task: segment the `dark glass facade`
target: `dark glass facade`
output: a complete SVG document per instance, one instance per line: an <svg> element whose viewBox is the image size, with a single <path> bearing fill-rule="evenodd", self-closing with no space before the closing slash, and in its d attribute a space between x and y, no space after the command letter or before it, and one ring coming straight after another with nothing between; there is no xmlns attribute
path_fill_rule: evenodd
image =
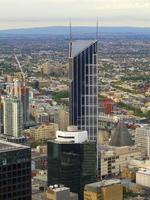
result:
<svg viewBox="0 0 150 200"><path fill-rule="evenodd" d="M84 192L84 186L85 184L94 182L96 179L96 144L95 142L91 142L79 144L71 143L60 143L53 141L49 141L48 144L48 186L51 185L58 184L62 184L67 187L69 187L71 191L79 194L79 199L82 200L83 190Z"/></svg>
<svg viewBox="0 0 150 200"><path fill-rule="evenodd" d="M77 126L81 130L87 130L88 132L88 137L90 141L95 141L97 137L97 129L98 117L97 119L98 111L98 102L97 97L98 93L97 78L97 41L75 41L70 43L70 55L69 59L70 65L70 100L70 124L73 125Z"/></svg>
<svg viewBox="0 0 150 200"><path fill-rule="evenodd" d="M0 148L0 200L31 200L31 152L30 148L27 147L27 148L12 150L8 148L2 150L2 152ZM1 148L1 143L0 146Z"/></svg>

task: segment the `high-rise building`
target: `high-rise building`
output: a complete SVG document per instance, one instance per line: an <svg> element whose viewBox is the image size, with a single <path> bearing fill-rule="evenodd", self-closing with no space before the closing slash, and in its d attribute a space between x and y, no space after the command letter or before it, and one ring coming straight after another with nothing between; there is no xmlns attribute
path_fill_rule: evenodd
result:
<svg viewBox="0 0 150 200"><path fill-rule="evenodd" d="M137 128L136 130L135 137L135 143L139 148L142 154L143 159L144 158L146 158L150 159L150 126L148 125L146 126L145 124L145 126Z"/></svg>
<svg viewBox="0 0 150 200"><path fill-rule="evenodd" d="M22 111L22 103L20 99L16 98L14 98L6 97L5 99L4 97L3 108L3 112L4 130L4 134L7 135L15 137L18 137L22 135L23 124Z"/></svg>
<svg viewBox="0 0 150 200"><path fill-rule="evenodd" d="M58 124L59 129L63 131L66 131L68 126L69 126L69 113L63 109L61 109L55 114L54 118L54 122Z"/></svg>
<svg viewBox="0 0 150 200"><path fill-rule="evenodd" d="M70 124L73 125L77 126L81 130L87 130L88 134L88 137L90 141L95 141L97 137L97 127L98 121L97 123L98 117L97 118L98 108L98 102L97 97L98 99L97 74L97 41L87 40L79 40L81 41L76 41L70 42L69 59L70 70L69 74L70 78Z"/></svg>
<svg viewBox="0 0 150 200"><path fill-rule="evenodd" d="M0 98L0 134L4 133L3 132L3 104L1 100L1 95Z"/></svg>
<svg viewBox="0 0 150 200"><path fill-rule="evenodd" d="M29 120L29 88L24 85L21 83L20 83L16 80L14 83L14 96L15 96L21 99L23 108L23 123L26 124Z"/></svg>
<svg viewBox="0 0 150 200"><path fill-rule="evenodd" d="M88 183L90 183L96 180L96 142L88 142L87 139L87 131L77 131L76 129L70 128L67 132L59 131L56 132L56 137L57 139L52 141L48 141L48 186L51 185L58 184L62 184L66 187L69 187L72 192L77 193L78 193L79 197L79 200L81 200L83 196L84 185Z"/></svg>
<svg viewBox="0 0 150 200"><path fill-rule="evenodd" d="M23 84L24 83L16 79L13 84L14 85L11 85L8 87L7 88L9 95L10 95L14 97L16 97L20 99L22 103L23 117L23 124L26 124L29 120L29 87L28 87Z"/></svg>
<svg viewBox="0 0 150 200"><path fill-rule="evenodd" d="M21 145L7 142L3 141L0 141L0 199L3 200L31 200L31 149L28 147Z"/></svg>

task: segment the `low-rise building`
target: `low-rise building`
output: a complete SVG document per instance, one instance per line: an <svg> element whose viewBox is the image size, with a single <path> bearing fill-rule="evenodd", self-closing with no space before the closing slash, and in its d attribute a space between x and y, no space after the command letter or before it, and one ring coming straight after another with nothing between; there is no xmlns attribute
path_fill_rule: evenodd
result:
<svg viewBox="0 0 150 200"><path fill-rule="evenodd" d="M70 189L66 187L60 186L60 187L57 185L53 185L55 186L51 186L47 188L46 195L46 199L49 200L78 200L78 195L74 193L70 192Z"/></svg>
<svg viewBox="0 0 150 200"><path fill-rule="evenodd" d="M123 147L115 147L105 146L103 150L100 151L100 166L101 172L100 176L102 179L108 177L116 176L120 175L123 170L128 166L128 162L133 159L141 159L141 153L135 146L131 147L127 146Z"/></svg>
<svg viewBox="0 0 150 200"><path fill-rule="evenodd" d="M121 184L120 185L120 180L116 179L112 179L108 180L104 180L100 182L97 182L85 185L84 192L84 200L122 200L123 198L123 188Z"/></svg>
<svg viewBox="0 0 150 200"><path fill-rule="evenodd" d="M41 140L54 139L55 137L55 133L58 129L58 125L54 123L49 123L51 124L43 124L35 127L31 127L31 128L25 131L25 135L29 137L32 141L37 141Z"/></svg>
<svg viewBox="0 0 150 200"><path fill-rule="evenodd" d="M145 187L146 187L150 188L150 169L140 169L136 174L136 183Z"/></svg>
<svg viewBox="0 0 150 200"><path fill-rule="evenodd" d="M100 173L100 178L104 178L109 177L121 175L121 172L128 166L128 162L133 159L141 159L141 153L137 147L133 145L133 142L130 134L126 126L123 121L120 121L116 127L113 133L110 143L110 145L101 146L100 150L99 148L100 165L100 169L101 175Z"/></svg>

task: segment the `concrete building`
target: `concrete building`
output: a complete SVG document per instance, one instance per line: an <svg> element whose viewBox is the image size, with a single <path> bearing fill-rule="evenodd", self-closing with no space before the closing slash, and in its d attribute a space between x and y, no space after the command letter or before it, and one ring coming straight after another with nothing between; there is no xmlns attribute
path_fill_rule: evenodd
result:
<svg viewBox="0 0 150 200"><path fill-rule="evenodd" d="M46 170L47 168L47 154L42 154L34 150L32 150L32 170L35 170L37 169L40 170L38 169L42 170Z"/></svg>
<svg viewBox="0 0 150 200"><path fill-rule="evenodd" d="M62 141L67 142L81 143L87 141L87 131L79 131L77 127L70 126L70 128L69 126L66 132L64 131L57 131L56 134L56 140L59 141L64 142Z"/></svg>
<svg viewBox="0 0 150 200"><path fill-rule="evenodd" d="M23 118L22 103L20 99L16 98L6 97L3 102L3 112L4 130L4 134L7 135L15 137L18 137L22 135L23 125Z"/></svg>
<svg viewBox="0 0 150 200"><path fill-rule="evenodd" d="M141 168L150 169L150 160L135 160L133 159L129 161L128 166L131 168Z"/></svg>
<svg viewBox="0 0 150 200"><path fill-rule="evenodd" d="M130 161L133 159L141 160L141 153L135 146L131 147L126 146L124 147L116 147L104 146L102 150L101 148L100 155L100 176L102 179L104 178L116 176L120 175L120 174L128 165L129 161Z"/></svg>
<svg viewBox="0 0 150 200"><path fill-rule="evenodd" d="M49 200L78 200L78 195L74 193L70 192L70 189L66 187L60 186L60 187L57 185L53 185L55 186L51 186L47 188L46 195L46 199Z"/></svg>
<svg viewBox="0 0 150 200"><path fill-rule="evenodd" d="M133 142L126 126L123 122L124 121L120 121L115 128L111 138L110 145L104 145L99 148L100 168L100 178L104 178L116 176L120 175L123 170L128 166L128 162L133 159L141 159L141 153L137 147L135 146L133 146Z"/></svg>
<svg viewBox="0 0 150 200"><path fill-rule="evenodd" d="M31 149L28 147L21 145L7 142L3 141L0 141L0 199L3 200L18 200L16 199L23 200L31 200Z"/></svg>
<svg viewBox="0 0 150 200"><path fill-rule="evenodd" d="M136 174L136 183L145 187L146 187L150 188L150 169L143 169L141 168Z"/></svg>
<svg viewBox="0 0 150 200"><path fill-rule="evenodd" d="M146 158L150 159L150 127L148 124L147 126L139 127L141 128L136 128L135 139L135 145L137 145L141 151L142 153L142 157L145 158Z"/></svg>
<svg viewBox="0 0 150 200"><path fill-rule="evenodd" d="M43 87L48 88L49 86L49 81L45 80L39 80L39 87L41 88L45 88Z"/></svg>
<svg viewBox="0 0 150 200"><path fill-rule="evenodd" d="M35 119L36 123L41 124L45 123L49 123L50 121L50 117L48 113L42 112L44 113L37 113L35 117Z"/></svg>
<svg viewBox="0 0 150 200"><path fill-rule="evenodd" d="M69 113L66 111L62 109L58 110L59 111L55 114L54 121L54 122L58 124L59 130L66 131L68 126L69 126Z"/></svg>
<svg viewBox="0 0 150 200"><path fill-rule="evenodd" d="M123 188L121 184L120 185L120 180L116 179L109 179L111 180L106 180L99 182L92 183L87 185L85 185L84 192L84 200L123 200Z"/></svg>
<svg viewBox="0 0 150 200"><path fill-rule="evenodd" d="M44 75L49 75L50 71L51 71L50 64L49 62L45 62L41 67L41 71L43 74Z"/></svg>
<svg viewBox="0 0 150 200"><path fill-rule="evenodd" d="M54 123L49 123L51 124L44 124L34 127L29 128L31 129L25 130L25 135L29 137L32 141L36 141L43 140L54 139L56 136L56 134L55 134L58 129L58 125Z"/></svg>
<svg viewBox="0 0 150 200"><path fill-rule="evenodd" d="M76 41L70 42L69 54L70 74L69 73L70 81L70 124L76 126L81 130L86 130L88 133L88 138L90 141L94 141L97 139L98 123L98 93L97 72L98 68L97 63L98 59L97 58L98 49L97 48L97 41L91 40L78 40L80 41Z"/></svg>

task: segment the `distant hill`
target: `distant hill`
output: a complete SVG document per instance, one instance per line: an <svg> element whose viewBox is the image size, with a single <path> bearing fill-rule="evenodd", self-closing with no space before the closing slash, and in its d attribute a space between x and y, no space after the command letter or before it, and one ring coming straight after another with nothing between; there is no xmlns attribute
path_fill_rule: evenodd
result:
<svg viewBox="0 0 150 200"><path fill-rule="evenodd" d="M52 27L36 28L17 29L4 30L0 30L0 35L57 35L69 35L69 27L63 26L50 26ZM143 28L125 27L103 27L98 29L100 33L111 34L125 34L123 33L130 34L150 34L150 28ZM74 35L84 35L82 34L89 35L94 34L96 33L96 29L95 27L81 26L75 26L71 28Z"/></svg>

